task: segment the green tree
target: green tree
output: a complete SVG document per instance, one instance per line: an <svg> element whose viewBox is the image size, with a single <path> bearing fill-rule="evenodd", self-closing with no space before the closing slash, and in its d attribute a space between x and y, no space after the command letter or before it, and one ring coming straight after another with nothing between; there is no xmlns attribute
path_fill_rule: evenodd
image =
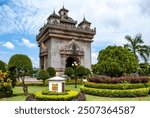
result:
<svg viewBox="0 0 150 118"><path fill-rule="evenodd" d="M24 93L24 95L27 95L28 94L28 90L26 85L25 82L25 76L29 76L31 74L32 70L32 63L29 57L25 55L21 54L16 54L12 56L9 61L8 66L8 70L12 71L12 68L14 72L15 70L15 74L16 78L20 79L19 78L22 80L22 84Z"/></svg>
<svg viewBox="0 0 150 118"><path fill-rule="evenodd" d="M48 67L47 69L47 73L48 72L50 77L54 77L56 74L56 72L54 68L52 67Z"/></svg>
<svg viewBox="0 0 150 118"><path fill-rule="evenodd" d="M74 73L76 77L75 78L75 88L77 88L77 81L79 77L83 83L83 76L86 75L86 68L83 66L77 66L75 69Z"/></svg>
<svg viewBox="0 0 150 118"><path fill-rule="evenodd" d="M68 76L69 77L71 77L74 73L74 72L73 68L69 67L68 66L65 70L64 74Z"/></svg>
<svg viewBox="0 0 150 118"><path fill-rule="evenodd" d="M0 70L2 70L2 72L6 72L6 67L4 62L0 60Z"/></svg>
<svg viewBox="0 0 150 118"><path fill-rule="evenodd" d="M43 84L45 85L46 78L47 80L49 77L49 73L45 70L41 70L38 72L37 79L39 80L43 80Z"/></svg>
<svg viewBox="0 0 150 118"><path fill-rule="evenodd" d="M88 68L84 68L86 69L85 74L87 76L88 76L92 73L91 72Z"/></svg>
<svg viewBox="0 0 150 118"><path fill-rule="evenodd" d="M142 35L140 34L138 34L133 38L130 36L129 35L125 36L125 39L129 42L123 46L128 49L133 53L134 53L134 54L138 59L138 54L144 59L145 63L147 62L150 55L150 47L146 45L144 45L144 41L142 39Z"/></svg>
<svg viewBox="0 0 150 118"><path fill-rule="evenodd" d="M110 76L113 77L118 77L123 75L124 74L128 74L135 73L137 71L138 65L138 61L134 54L129 51L129 50L124 48L120 46L109 46L105 49L100 51L99 54L98 58L98 62L95 67L95 70L97 74Z"/></svg>

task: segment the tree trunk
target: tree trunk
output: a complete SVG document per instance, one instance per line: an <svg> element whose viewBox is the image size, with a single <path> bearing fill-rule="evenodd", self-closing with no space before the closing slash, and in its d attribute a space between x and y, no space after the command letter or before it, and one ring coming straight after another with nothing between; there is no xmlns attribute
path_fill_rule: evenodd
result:
<svg viewBox="0 0 150 118"><path fill-rule="evenodd" d="M21 77L22 81L22 85L25 97L26 96L28 95L28 90L27 85L26 85L24 80L25 78L26 77Z"/></svg>
<svg viewBox="0 0 150 118"><path fill-rule="evenodd" d="M78 76L76 76L75 79L75 88L77 88L77 84Z"/></svg>

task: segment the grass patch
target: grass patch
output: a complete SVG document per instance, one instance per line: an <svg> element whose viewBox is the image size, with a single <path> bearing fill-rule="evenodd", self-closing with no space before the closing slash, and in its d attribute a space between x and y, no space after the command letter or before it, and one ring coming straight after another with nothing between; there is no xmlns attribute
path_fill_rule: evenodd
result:
<svg viewBox="0 0 150 118"><path fill-rule="evenodd" d="M105 97L100 97L86 94L86 100L89 101L150 101L150 95L145 97L141 97L129 98L121 98ZM2 98L1 97L0 101L24 101L26 99L26 95L25 97L23 93L22 87L15 87L13 90L14 95L12 97ZM30 94L33 93L44 90L48 89L48 86L29 86L28 89ZM74 88L74 85L66 85L66 89L69 89L75 91L80 91L80 86L79 84L77 88Z"/></svg>

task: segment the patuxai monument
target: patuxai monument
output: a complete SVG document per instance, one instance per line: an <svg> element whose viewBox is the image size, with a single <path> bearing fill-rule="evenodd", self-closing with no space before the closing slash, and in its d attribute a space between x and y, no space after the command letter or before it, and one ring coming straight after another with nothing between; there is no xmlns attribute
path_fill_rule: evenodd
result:
<svg viewBox="0 0 150 118"><path fill-rule="evenodd" d="M37 35L36 39L39 45L40 51L40 68L42 69L46 69L49 67L53 67L55 68L57 72L61 73L62 72L63 73L65 68L73 66L74 64L78 65L82 65L86 67L87 68L91 69L91 44L93 41L94 36L96 33L96 28L93 29L90 27L91 23L86 20L84 16L83 21L77 24L77 22L68 15L69 10L68 10L63 7L63 8L59 10L58 15L54 11L47 19L47 23L39 30L39 34Z"/></svg>

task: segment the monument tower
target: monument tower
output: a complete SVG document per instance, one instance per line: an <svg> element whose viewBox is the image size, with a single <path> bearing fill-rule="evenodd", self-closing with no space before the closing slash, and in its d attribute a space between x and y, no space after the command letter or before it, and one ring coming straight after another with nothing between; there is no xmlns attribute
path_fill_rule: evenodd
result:
<svg viewBox="0 0 150 118"><path fill-rule="evenodd" d="M77 26L77 21L74 20L70 17L68 15L69 10L68 10L63 7L63 8L58 11L59 15L56 14L55 11L47 18L47 23L39 30L39 34L37 35L36 39L39 45L40 51L40 55L39 53L40 59L40 69L46 69L49 67L53 67L55 68L57 72L64 72L65 67L70 67L76 64L85 66L87 68L91 69L91 43L93 42L93 38L96 33L96 28L92 29L90 28L91 23L87 21L84 16L82 23L81 21Z"/></svg>

